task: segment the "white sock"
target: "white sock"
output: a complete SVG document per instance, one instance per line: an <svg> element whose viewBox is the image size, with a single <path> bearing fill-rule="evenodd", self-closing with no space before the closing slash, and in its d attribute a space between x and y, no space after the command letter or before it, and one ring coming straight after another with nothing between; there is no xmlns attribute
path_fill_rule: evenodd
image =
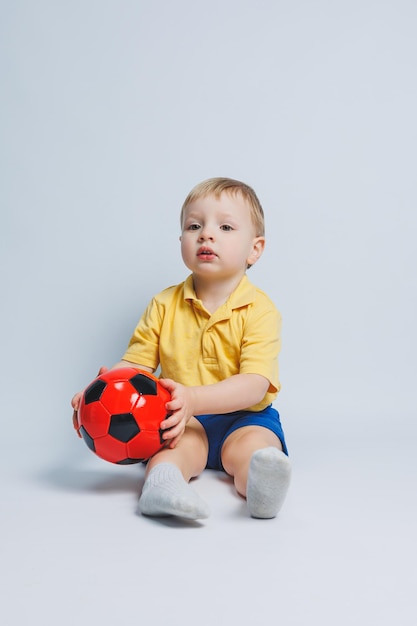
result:
<svg viewBox="0 0 417 626"><path fill-rule="evenodd" d="M251 516L257 518L272 518L276 516L280 509L284 501L289 486L291 474L291 466L287 456L281 451L273 446L254 451L250 463L247 487L247 503Z"/></svg>
<svg viewBox="0 0 417 626"><path fill-rule="evenodd" d="M138 505L140 512L145 515L154 516L163 516L172 515L189 519L198 519L207 518L210 513L208 506L190 486L186 481L178 467L170 463L160 463L151 469L146 479Z"/></svg>

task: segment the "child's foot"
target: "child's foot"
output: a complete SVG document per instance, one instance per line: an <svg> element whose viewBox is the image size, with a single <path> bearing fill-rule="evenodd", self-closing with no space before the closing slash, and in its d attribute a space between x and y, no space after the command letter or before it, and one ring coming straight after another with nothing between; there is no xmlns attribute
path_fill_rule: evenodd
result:
<svg viewBox="0 0 417 626"><path fill-rule="evenodd" d="M150 516L163 516L172 515L193 520L206 518L210 515L209 507L189 485L185 480L179 468L173 464L169 463L161 463L152 468L147 477L143 487L142 494L139 500L138 506L141 513Z"/></svg>
<svg viewBox="0 0 417 626"><path fill-rule="evenodd" d="M256 451L252 456L249 469L247 488L247 503L251 516L257 518L272 518L276 516L280 509L284 501L289 486L291 474L291 466L287 456L281 451L274 447L268 447Z"/></svg>

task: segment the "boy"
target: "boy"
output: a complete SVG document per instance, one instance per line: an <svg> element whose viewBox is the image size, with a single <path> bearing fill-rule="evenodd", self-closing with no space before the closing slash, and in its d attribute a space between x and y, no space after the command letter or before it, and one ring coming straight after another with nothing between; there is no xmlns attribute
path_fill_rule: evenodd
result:
<svg viewBox="0 0 417 626"><path fill-rule="evenodd" d="M170 415L161 424L167 445L148 461L145 481L139 503L139 510L145 515L156 516L173 515L190 519L201 519L209 516L209 508L189 484L190 479L199 475L205 467L223 470L233 477L237 492L246 498L250 516L257 518L271 518L276 516L283 502L289 485L291 473L284 436L277 411L271 405L279 390L278 365L280 315L268 297L249 282L245 272L262 256L265 243L263 210L254 191L242 182L225 178L215 178L199 183L187 197L181 210L181 255L191 274L183 283L166 289L156 296L148 306L133 334L126 352L116 367L134 366L151 373L161 366L161 384L169 390L172 399L165 405ZM74 411L78 408L80 393L71 400Z"/></svg>

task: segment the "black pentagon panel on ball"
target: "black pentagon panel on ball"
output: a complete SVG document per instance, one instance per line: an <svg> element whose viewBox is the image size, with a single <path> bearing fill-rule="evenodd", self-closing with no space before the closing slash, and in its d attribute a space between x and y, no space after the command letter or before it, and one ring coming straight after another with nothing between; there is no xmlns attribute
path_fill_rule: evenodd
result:
<svg viewBox="0 0 417 626"><path fill-rule="evenodd" d="M160 428L159 431L159 435L160 443L161 445L165 443L165 438L164 440L163 436L166 431ZM169 416L167 415L165 419Z"/></svg>
<svg viewBox="0 0 417 626"><path fill-rule="evenodd" d="M131 413L123 413L121 414L113 414L110 419L109 434L119 441L127 443L141 431L134 417Z"/></svg>
<svg viewBox="0 0 417 626"><path fill-rule="evenodd" d="M138 373L128 380L138 393L142 395L157 395L157 386L155 381L144 374Z"/></svg>
<svg viewBox="0 0 417 626"><path fill-rule="evenodd" d="M80 430L81 434L88 448L94 452L96 452L94 441L92 437L87 433L86 429L82 426L81 425Z"/></svg>
<svg viewBox="0 0 417 626"><path fill-rule="evenodd" d="M140 463L144 461L144 459L139 459L125 458L125 459L118 461L117 464L122 465L128 465L133 464Z"/></svg>
<svg viewBox="0 0 417 626"><path fill-rule="evenodd" d="M106 388L107 384L104 380L96 380L87 388L84 394L84 401L86 405L90 404L99 400L101 397L105 388Z"/></svg>

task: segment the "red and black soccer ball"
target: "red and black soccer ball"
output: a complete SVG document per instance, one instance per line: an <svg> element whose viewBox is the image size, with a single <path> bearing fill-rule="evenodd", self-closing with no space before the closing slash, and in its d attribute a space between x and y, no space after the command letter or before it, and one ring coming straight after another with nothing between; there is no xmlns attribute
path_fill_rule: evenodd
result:
<svg viewBox="0 0 417 626"><path fill-rule="evenodd" d="M124 465L145 461L165 446L160 425L167 416L165 405L171 398L170 393L160 384L158 379L149 373L133 368L128 367L108 371L98 376L84 391L77 414L77 430L89 448L102 459L114 463Z"/></svg>

